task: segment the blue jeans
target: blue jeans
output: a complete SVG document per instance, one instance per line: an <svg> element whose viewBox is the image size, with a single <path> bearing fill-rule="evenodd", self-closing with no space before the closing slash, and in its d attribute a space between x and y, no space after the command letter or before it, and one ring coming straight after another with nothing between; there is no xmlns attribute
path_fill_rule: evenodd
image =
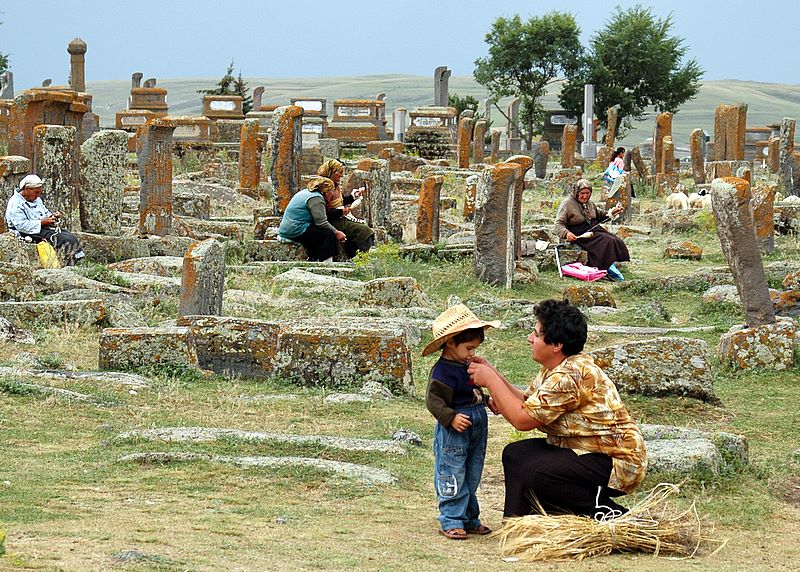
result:
<svg viewBox="0 0 800 572"><path fill-rule="evenodd" d="M451 427L445 427L440 423L436 424L433 446L435 461L434 485L437 495L440 514L438 519L444 531L456 528L473 529L480 527L479 505L476 495L484 464L488 434L488 423L485 403L455 408L457 412L469 417L472 425L463 432L459 432Z"/></svg>

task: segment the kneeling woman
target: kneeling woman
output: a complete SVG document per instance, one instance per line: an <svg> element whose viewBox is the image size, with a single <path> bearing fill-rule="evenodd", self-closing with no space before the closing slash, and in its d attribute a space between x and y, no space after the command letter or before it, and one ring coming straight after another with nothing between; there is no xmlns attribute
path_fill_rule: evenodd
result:
<svg viewBox="0 0 800 572"><path fill-rule="evenodd" d="M608 271L608 277L621 282L624 278L614 262L630 261L628 249L622 240L599 225L624 210L621 204L606 213L591 200L592 188L591 182L586 179L580 179L576 184L571 196L562 201L557 213L554 228L555 234L560 238L576 244L588 252L588 265ZM579 238L588 231L592 232L590 236Z"/></svg>
<svg viewBox="0 0 800 572"><path fill-rule="evenodd" d="M279 227L279 237L301 243L307 251L310 261L329 261L338 253L338 242L344 242L347 238L345 233L333 227L327 220L325 209L325 202L322 193L333 191L334 185L331 180L323 177L317 177L308 183L307 189L300 190L291 199L286 208Z"/></svg>
<svg viewBox="0 0 800 572"><path fill-rule="evenodd" d="M364 222L351 215L349 206L361 196L361 190L356 188L350 196L344 197L340 187L340 181L344 174L344 164L337 160L331 159L322 164L317 171L317 176L329 178L334 183L334 188L330 191L323 192L326 204L326 211L329 222L337 229L342 231L348 236L344 246L345 252L350 259L360 251L366 252L374 245L374 231Z"/></svg>

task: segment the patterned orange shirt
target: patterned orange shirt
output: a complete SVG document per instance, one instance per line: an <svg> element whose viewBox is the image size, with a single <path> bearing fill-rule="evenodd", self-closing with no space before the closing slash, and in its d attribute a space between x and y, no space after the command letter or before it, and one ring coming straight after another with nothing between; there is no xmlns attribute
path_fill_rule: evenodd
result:
<svg viewBox="0 0 800 572"><path fill-rule="evenodd" d="M634 489L644 477L647 465L645 442L640 430L626 409L614 384L588 354L579 354L568 357L553 370L542 369L524 393L526 400L524 406L528 414L543 424L537 428L546 434L548 443L555 446L572 449L578 455L589 453L603 453L612 457L612 468L608 486L625 493Z"/></svg>

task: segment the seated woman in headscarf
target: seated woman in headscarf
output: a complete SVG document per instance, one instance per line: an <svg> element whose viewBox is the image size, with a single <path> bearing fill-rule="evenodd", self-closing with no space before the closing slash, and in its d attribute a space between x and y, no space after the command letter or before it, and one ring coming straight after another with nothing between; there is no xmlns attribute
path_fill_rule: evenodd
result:
<svg viewBox="0 0 800 572"><path fill-rule="evenodd" d="M317 177L308 183L307 188L299 191L290 200L282 217L278 233L279 237L301 243L307 251L310 261L331 261L338 252L338 242L344 242L347 238L344 232L333 227L327 220L325 209L325 201L322 194L333 190L334 186L332 180L322 177Z"/></svg>
<svg viewBox="0 0 800 572"><path fill-rule="evenodd" d="M329 178L334 184L333 190L323 193L325 200L328 221L337 229L347 234L347 240L344 245L345 252L350 259L359 251L367 251L374 245L374 231L366 224L351 215L349 206L363 194L361 189L354 190L352 194L345 197L342 193L339 182L344 174L344 166L339 160L331 159L322 164L317 171L317 176Z"/></svg>
<svg viewBox="0 0 800 572"><path fill-rule="evenodd" d="M608 275L612 280L621 281L625 279L614 263L630 261L628 249L623 241L603 228L600 224L620 214L624 209L623 205L618 205L606 212L591 201L592 183L586 179L580 179L576 184L571 195L560 204L554 226L554 232L560 238L576 244L588 252L588 265L608 271Z"/></svg>

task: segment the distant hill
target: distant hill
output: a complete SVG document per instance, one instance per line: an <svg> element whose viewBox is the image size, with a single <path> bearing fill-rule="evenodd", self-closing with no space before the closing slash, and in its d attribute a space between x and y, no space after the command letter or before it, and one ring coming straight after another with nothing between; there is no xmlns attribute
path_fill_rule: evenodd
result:
<svg viewBox="0 0 800 572"><path fill-rule="evenodd" d="M754 127L777 123L784 117L800 118L800 85L775 84L727 80L705 82L697 98L687 104L674 116L673 132L676 145L687 148L691 129L701 128L713 135L714 108L719 104L744 102L748 105L747 124ZM327 97L329 114L334 100L346 98L373 98L380 92L386 92L387 116L390 122L392 110L401 107L412 109L419 106L433 104L433 77L402 75L377 75L353 77L273 79L267 78L245 78L251 90L260 85L266 87L262 104L288 104L292 97ZM202 97L196 90L213 88L219 78L178 78L159 80L157 85L168 90L169 112L178 115L200 115ZM130 86L130 81L95 81L87 83L87 89L93 96L93 111L99 115L103 126L114 126L115 112L126 109ZM486 97L486 91L469 76L455 76L450 78L450 94L471 95L481 101ZM651 113L646 121L641 122L625 136L623 142L632 145L652 136L655 114ZM545 99L545 107L554 109L559 108L557 101L558 85ZM492 115L494 128L505 126L505 119L495 109ZM501 106L504 110L506 102L501 101Z"/></svg>

